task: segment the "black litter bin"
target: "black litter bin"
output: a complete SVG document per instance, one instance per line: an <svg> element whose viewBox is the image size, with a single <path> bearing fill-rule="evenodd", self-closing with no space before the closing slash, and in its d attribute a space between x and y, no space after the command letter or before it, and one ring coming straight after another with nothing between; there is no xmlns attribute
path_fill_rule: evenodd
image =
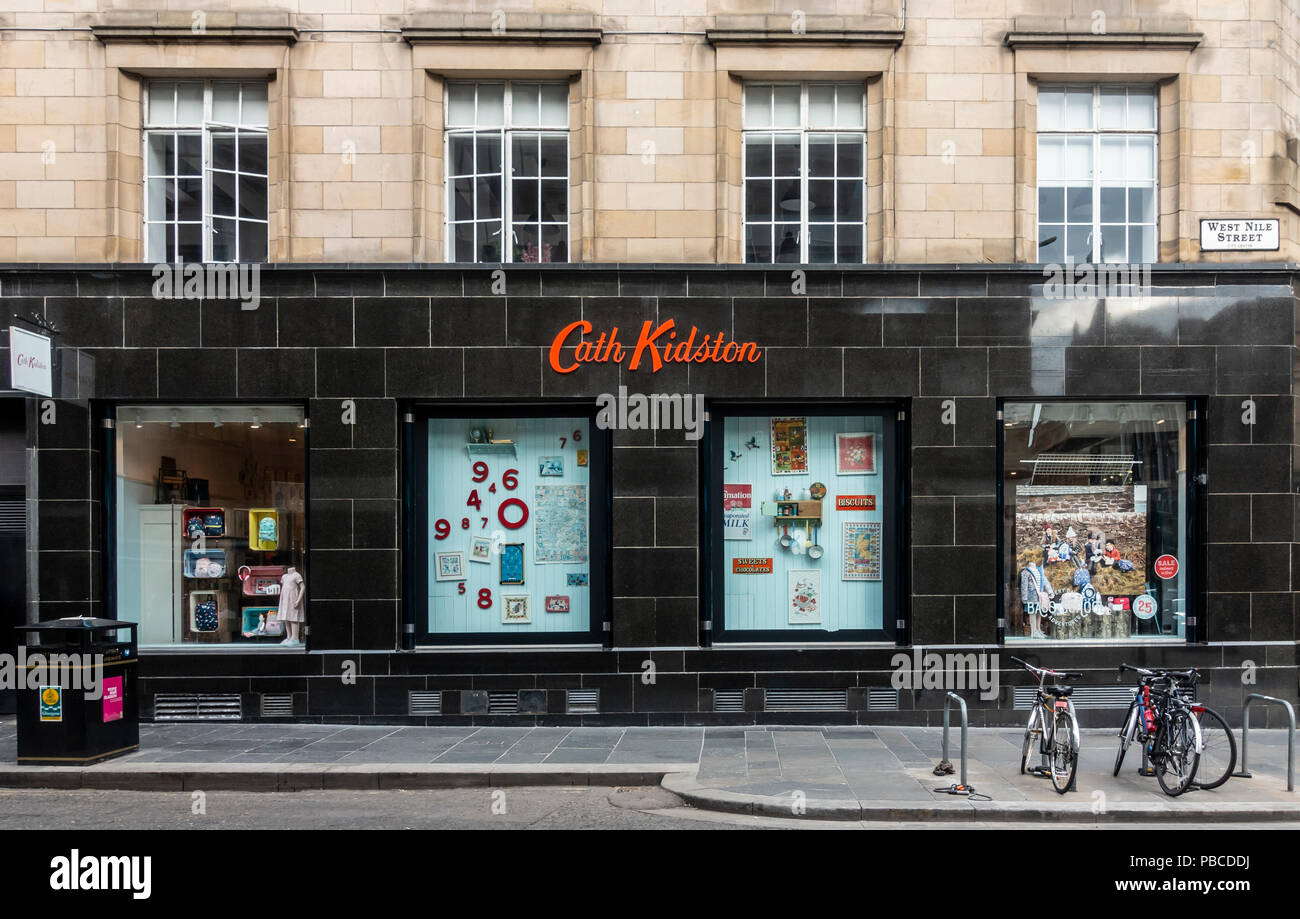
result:
<svg viewBox="0 0 1300 919"><path fill-rule="evenodd" d="M137 624L107 619L71 617L16 627L20 637L18 666L17 760L18 764L86 765L138 750L139 746L137 675ZM129 630L128 641L118 641L119 630ZM102 654L102 669L96 658Z"/></svg>

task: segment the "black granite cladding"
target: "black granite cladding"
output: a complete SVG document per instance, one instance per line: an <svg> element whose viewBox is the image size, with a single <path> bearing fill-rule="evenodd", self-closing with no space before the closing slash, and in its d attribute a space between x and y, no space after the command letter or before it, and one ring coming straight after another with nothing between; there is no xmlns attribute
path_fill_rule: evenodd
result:
<svg viewBox="0 0 1300 919"><path fill-rule="evenodd" d="M908 412L909 537L903 564L945 571L899 601L910 640L933 648L997 652L997 399L1198 397L1205 408L1201 628L1208 645L1136 644L1121 651L1130 662L1201 666L1209 674L1202 693L1234 720L1250 690L1296 697L1296 587L1300 577L1300 515L1297 510L1296 278L1288 269L1253 266L1157 266L1149 297L1048 300L1038 267L993 266L808 269L798 296L787 272L741 266L506 266L503 290L489 266L264 266L257 310L226 301L156 301L148 267L0 265L0 295L11 312L40 312L58 324L62 361L77 369L57 401L57 421L38 430L40 616L113 612L105 601L104 484L99 405L121 401L287 401L309 406L310 654L144 655L145 695L161 691L291 692L299 720L467 724L489 718L460 708L473 691L525 691L514 724L745 724L809 718L762 712L764 689L799 687L848 690L845 712L811 714L812 721L937 723L943 694L902 689L895 709L880 702L891 685L895 647L774 649L700 648L700 451L678 437L621 431L613 443L612 649L398 652L403 632L401 411L406 403L594 398L621 383L638 392L686 391L716 398L897 400ZM666 366L657 374L592 363L563 376L549 368L549 345L561 327L579 318L634 342L642 323L669 320L758 342L766 354L757 364ZM1113 685L1114 647L1035 647L1034 660L1088 671L1084 684ZM997 700L971 699L973 724L1015 724L1011 687L1024 679L1007 669ZM409 716L405 700L410 690L442 691L443 716ZM569 714L565 692L598 689L600 714ZM744 691L738 712L713 711L724 690ZM346 399L356 406L357 425L338 424ZM348 660L362 677L353 685L337 679ZM1259 668L1255 685L1239 679L1246 666ZM951 399L957 424L940 420ZM1089 724L1118 715L1087 712ZM652 659L657 682L642 681Z"/></svg>

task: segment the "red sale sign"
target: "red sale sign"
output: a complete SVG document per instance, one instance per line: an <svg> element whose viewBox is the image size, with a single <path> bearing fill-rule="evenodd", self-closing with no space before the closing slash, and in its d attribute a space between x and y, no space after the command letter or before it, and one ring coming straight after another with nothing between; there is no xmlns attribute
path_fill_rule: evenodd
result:
<svg viewBox="0 0 1300 919"><path fill-rule="evenodd" d="M1179 568L1179 563L1176 557L1166 554L1160 556L1155 560L1154 567L1154 571L1159 578L1167 580L1173 578L1178 574Z"/></svg>

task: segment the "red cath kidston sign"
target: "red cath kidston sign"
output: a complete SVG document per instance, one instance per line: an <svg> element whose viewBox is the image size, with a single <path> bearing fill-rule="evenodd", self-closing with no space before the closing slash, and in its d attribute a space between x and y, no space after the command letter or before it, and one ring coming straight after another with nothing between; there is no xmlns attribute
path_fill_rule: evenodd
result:
<svg viewBox="0 0 1300 919"><path fill-rule="evenodd" d="M1154 571L1159 578L1167 580L1177 576L1179 569L1179 563L1176 557L1166 554L1158 557L1154 564Z"/></svg>

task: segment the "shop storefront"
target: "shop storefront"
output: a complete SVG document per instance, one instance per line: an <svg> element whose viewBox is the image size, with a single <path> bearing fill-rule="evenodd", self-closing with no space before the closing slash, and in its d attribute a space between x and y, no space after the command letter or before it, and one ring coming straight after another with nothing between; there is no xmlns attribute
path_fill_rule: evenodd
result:
<svg viewBox="0 0 1300 919"><path fill-rule="evenodd" d="M155 300L148 268L0 268L1 289L20 291L60 327L60 354L78 378L57 399L58 421L37 428L40 520L84 519L40 544L35 605L43 619L80 611L140 622L143 715L434 723L918 723L941 718L943 692L897 682L898 653L1032 653L1043 663L1086 671L1085 687L1113 686L1119 660L1204 667L1216 706L1231 714L1247 690L1292 695L1297 672L1292 608L1294 277L1283 269L1156 267L1142 296L1073 299L1049 294L1040 267L803 269L800 277L755 266L626 267L526 264L495 272L458 266L262 267L256 308L235 300ZM987 724L1022 722L1011 686L991 700L969 700Z"/></svg>

